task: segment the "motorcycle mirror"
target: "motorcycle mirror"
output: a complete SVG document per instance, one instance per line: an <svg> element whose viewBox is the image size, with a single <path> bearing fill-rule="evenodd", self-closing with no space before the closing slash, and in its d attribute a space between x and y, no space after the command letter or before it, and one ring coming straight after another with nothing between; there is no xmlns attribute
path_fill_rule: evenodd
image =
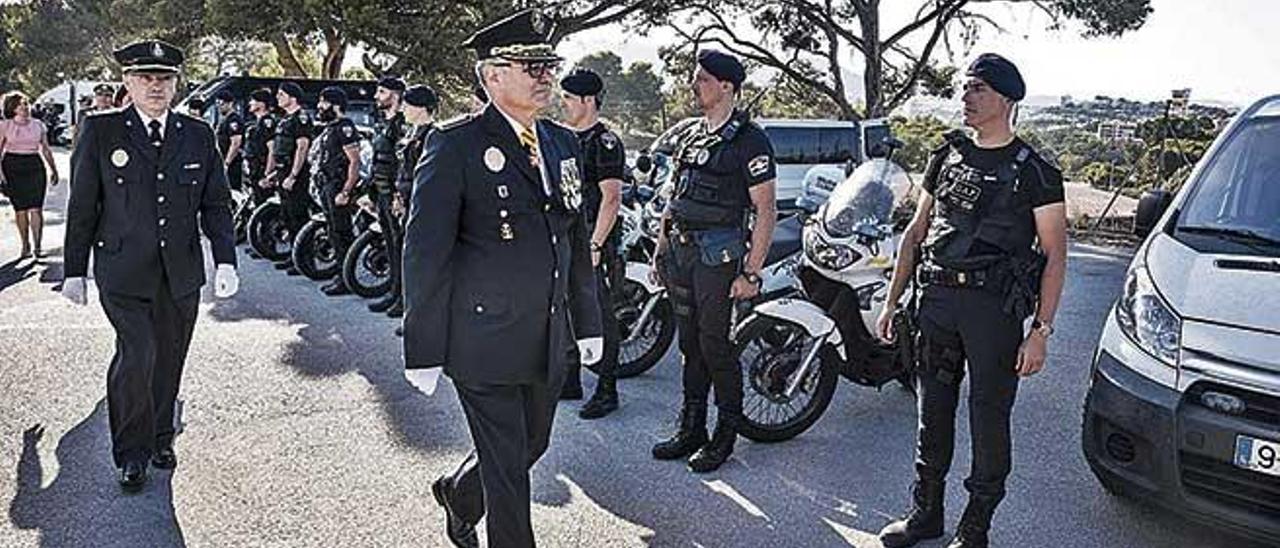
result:
<svg viewBox="0 0 1280 548"><path fill-rule="evenodd" d="M642 153L635 159L635 169L643 173L648 173L652 170L653 166L652 158L646 153Z"/></svg>

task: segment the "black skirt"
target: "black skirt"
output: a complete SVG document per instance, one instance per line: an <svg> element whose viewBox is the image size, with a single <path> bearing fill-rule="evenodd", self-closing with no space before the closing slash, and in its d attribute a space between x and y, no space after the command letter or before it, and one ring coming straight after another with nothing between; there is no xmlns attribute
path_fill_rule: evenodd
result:
<svg viewBox="0 0 1280 548"><path fill-rule="evenodd" d="M15 211L19 211L36 208L42 208L45 198L47 186L47 177L43 160L39 154L25 154L5 153L0 161L0 168L3 172L6 183L4 187L4 193L9 199Z"/></svg>

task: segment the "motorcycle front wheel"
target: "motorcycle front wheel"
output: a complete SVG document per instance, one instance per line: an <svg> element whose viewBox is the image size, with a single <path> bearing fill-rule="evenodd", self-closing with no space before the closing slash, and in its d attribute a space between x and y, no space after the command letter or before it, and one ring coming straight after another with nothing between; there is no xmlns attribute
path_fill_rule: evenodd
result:
<svg viewBox="0 0 1280 548"><path fill-rule="evenodd" d="M246 228L247 238L252 249L265 259L274 262L282 261L290 257L292 247L293 237L284 221L282 208L279 203L265 202L257 207L249 218Z"/></svg>
<svg viewBox="0 0 1280 548"><path fill-rule="evenodd" d="M831 402L838 380L838 372L835 364L823 363L824 352L819 351L815 357L816 363L800 379L796 378L803 358L819 340L813 337L799 324L767 316L755 315L742 326L735 341L735 352L744 380L743 420L739 433L756 442L778 442L791 439L809 429L822 415ZM796 389L788 396L786 388L796 383Z"/></svg>
<svg viewBox="0 0 1280 548"><path fill-rule="evenodd" d="M384 296L391 290L392 279L389 259L382 234L368 229L358 236L344 258L342 275L345 283L356 295L368 299Z"/></svg>
<svg viewBox="0 0 1280 548"><path fill-rule="evenodd" d="M292 253L292 259L296 268L309 279L319 281L333 278L338 273L341 266L340 258L336 256L336 251L329 238L327 223L322 221L310 220L300 231L293 244Z"/></svg>
<svg viewBox="0 0 1280 548"><path fill-rule="evenodd" d="M669 299L664 295L659 297L644 325L632 336L646 304L652 297L639 282L624 279L615 297L614 311L623 339L619 344L617 378L629 378L645 373L656 365L666 353L675 337L676 329L674 311Z"/></svg>

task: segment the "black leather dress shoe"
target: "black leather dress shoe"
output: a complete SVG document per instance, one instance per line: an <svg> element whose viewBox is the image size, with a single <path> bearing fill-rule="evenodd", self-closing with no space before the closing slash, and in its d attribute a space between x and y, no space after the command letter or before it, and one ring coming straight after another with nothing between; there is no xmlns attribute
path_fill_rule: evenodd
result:
<svg viewBox="0 0 1280 548"><path fill-rule="evenodd" d="M127 493L136 493L141 491L147 481L147 466L145 462L136 461L134 462L127 462L120 470L119 483L123 491Z"/></svg>
<svg viewBox="0 0 1280 548"><path fill-rule="evenodd" d="M177 465L177 461L176 454L172 447L165 447L157 450L151 457L151 464L158 469L169 470L175 469Z"/></svg>
<svg viewBox="0 0 1280 548"><path fill-rule="evenodd" d="M294 266L290 266L284 269L285 273L289 276L300 276L301 272Z"/></svg>
<svg viewBox="0 0 1280 548"><path fill-rule="evenodd" d="M391 318L401 318L404 313L404 307L398 300L393 307L387 310L386 315Z"/></svg>
<svg viewBox="0 0 1280 548"><path fill-rule="evenodd" d="M433 496L438 504L444 508L447 517L446 530L447 536L453 545L459 548L479 548L478 536L474 524L469 524L454 512L449 502L449 496L452 490L447 477L439 477L432 485Z"/></svg>

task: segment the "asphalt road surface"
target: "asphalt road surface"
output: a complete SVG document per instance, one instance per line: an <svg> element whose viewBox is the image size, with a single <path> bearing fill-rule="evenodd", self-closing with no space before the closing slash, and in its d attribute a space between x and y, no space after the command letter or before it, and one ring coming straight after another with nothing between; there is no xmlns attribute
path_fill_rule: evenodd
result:
<svg viewBox="0 0 1280 548"><path fill-rule="evenodd" d="M403 381L395 321L367 313L358 297L326 298L315 283L289 277L242 255L240 292L233 300L203 304L183 383L178 470L156 473L142 495L121 496L111 464L105 404L105 372L113 350L113 334L92 292L88 308L73 307L54 292L63 275L57 256L39 264L16 262L16 238L7 204L0 226L0 498L8 512L0 524L0 546L166 547L171 546L446 546L443 514L429 496L430 480L453 469L471 446L462 413L449 384L428 398ZM542 546L873 547L877 529L906 508L912 472L915 414L911 395L895 387L878 392L842 382L828 412L812 430L787 443L768 445L740 441L733 459L718 473L696 477L680 463L652 461L648 448L671 430L680 394L677 357L671 353L652 373L622 382L622 411L594 423L576 419L577 403L561 405L549 453L532 471L534 528ZM1015 466L992 533L994 546L1077 547L1238 547L1246 544L1186 520L1106 495L1089 472L1079 449L1081 407L1093 349L1128 262L1127 251L1078 245L1072 247L1068 284L1046 371L1022 384L1014 419ZM968 468L967 427L962 429L947 500L948 531L952 530L966 499L960 482ZM66 183L53 190L46 248L56 252L62 241L61 215ZM920 546L945 546L945 539Z"/></svg>

